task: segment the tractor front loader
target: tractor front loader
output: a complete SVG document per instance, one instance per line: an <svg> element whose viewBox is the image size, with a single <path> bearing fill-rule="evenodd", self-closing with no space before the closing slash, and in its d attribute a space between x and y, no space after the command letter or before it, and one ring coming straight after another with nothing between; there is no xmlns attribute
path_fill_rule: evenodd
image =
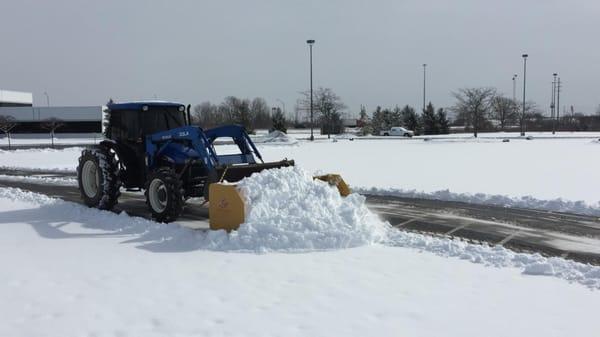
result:
<svg viewBox="0 0 600 337"><path fill-rule="evenodd" d="M121 188L131 191L144 191L146 202L155 220L162 222L175 221L182 212L186 199L194 197L201 197L210 202L209 209L211 228L236 229L243 221L244 205L227 201L237 197L234 183L256 172L294 165L294 161L285 159L275 162L266 162L242 126L230 125L205 130L191 124L189 108L178 102L147 102L115 103L108 105L103 123L105 139L100 144L82 151L77 171L79 188L84 203L90 207L108 210L117 204ZM216 139L228 139L239 150L232 154L217 154L214 144ZM341 178L319 177L338 186L345 186Z"/></svg>

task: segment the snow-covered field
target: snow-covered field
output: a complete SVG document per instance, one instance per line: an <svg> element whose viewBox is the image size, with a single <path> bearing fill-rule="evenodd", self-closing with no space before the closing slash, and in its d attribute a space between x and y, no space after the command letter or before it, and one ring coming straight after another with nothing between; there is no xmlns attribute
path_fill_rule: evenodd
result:
<svg viewBox="0 0 600 337"><path fill-rule="evenodd" d="M266 160L294 159L299 166L314 172L334 172L342 174L355 190L363 192L448 200L453 200L574 212L600 215L600 198L597 193L600 188L600 158L598 154L600 144L596 139L582 138L565 138L555 139L513 139L509 142L502 142L501 138L487 138L475 139L458 136L448 139L360 139L318 140L313 143L293 140L292 135L288 142L276 141L258 145ZM0 167L74 172L81 148L69 148L62 150L39 149L8 151L0 151ZM231 145L217 146L217 151L231 151Z"/></svg>
<svg viewBox="0 0 600 337"><path fill-rule="evenodd" d="M195 231L172 224L167 225L102 211L11 188L0 188L0 266L0 336L373 336L567 336L593 336L597 334L596 313L600 298L600 268L561 259L528 254L517 254L500 247L477 246L463 242L395 231L371 214L358 194L344 199L333 189L298 168L264 172L241 183L241 189L251 204L246 223L235 233Z"/></svg>

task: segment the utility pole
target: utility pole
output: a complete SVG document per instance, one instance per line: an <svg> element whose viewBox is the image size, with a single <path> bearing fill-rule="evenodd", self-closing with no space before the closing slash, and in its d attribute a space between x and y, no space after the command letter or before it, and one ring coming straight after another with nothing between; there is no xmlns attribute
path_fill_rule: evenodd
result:
<svg viewBox="0 0 600 337"><path fill-rule="evenodd" d="M423 107L422 111L424 112L425 111L426 103L426 68L427 64L423 64Z"/></svg>
<svg viewBox="0 0 600 337"><path fill-rule="evenodd" d="M526 104L526 63L528 55L529 54L523 54L522 56L524 61L523 82L523 95L522 110L520 128L520 132L521 136L525 136L524 127L525 116Z"/></svg>
<svg viewBox="0 0 600 337"><path fill-rule="evenodd" d="M557 129L560 129L560 90L561 86L560 82L560 78L557 79L556 89L557 93L556 94L556 109Z"/></svg>

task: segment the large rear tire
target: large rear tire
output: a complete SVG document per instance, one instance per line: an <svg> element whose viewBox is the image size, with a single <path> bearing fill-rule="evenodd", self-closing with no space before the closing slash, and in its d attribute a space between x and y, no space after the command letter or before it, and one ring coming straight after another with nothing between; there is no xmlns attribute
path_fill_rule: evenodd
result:
<svg viewBox="0 0 600 337"><path fill-rule="evenodd" d="M93 207L104 210L111 210L118 202L118 198L120 194L120 182L118 176L118 164L113 153L108 149L102 146L98 146L93 148L83 150L79 160L79 164L77 169L79 190L84 203L89 207Z"/></svg>
<svg viewBox="0 0 600 337"><path fill-rule="evenodd" d="M176 220L181 214L183 210L184 202L182 182L171 168L161 168L150 173L148 177L145 189L146 202L152 214L153 219L160 222L171 222Z"/></svg>

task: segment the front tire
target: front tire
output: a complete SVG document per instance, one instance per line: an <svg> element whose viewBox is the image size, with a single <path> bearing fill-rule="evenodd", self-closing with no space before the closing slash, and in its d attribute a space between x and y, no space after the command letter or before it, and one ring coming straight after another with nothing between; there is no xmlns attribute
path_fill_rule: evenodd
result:
<svg viewBox="0 0 600 337"><path fill-rule="evenodd" d="M118 202L118 198L120 194L120 182L118 178L118 164L113 153L108 149L101 146L88 149L84 149L79 159L79 164L77 169L79 190L84 203L89 207L93 207L104 210L111 210Z"/></svg>
<svg viewBox="0 0 600 337"><path fill-rule="evenodd" d="M176 220L182 213L184 204L182 181L177 176L174 171L168 168L161 168L149 174L145 189L146 202L152 214L153 219L160 222L171 222Z"/></svg>

